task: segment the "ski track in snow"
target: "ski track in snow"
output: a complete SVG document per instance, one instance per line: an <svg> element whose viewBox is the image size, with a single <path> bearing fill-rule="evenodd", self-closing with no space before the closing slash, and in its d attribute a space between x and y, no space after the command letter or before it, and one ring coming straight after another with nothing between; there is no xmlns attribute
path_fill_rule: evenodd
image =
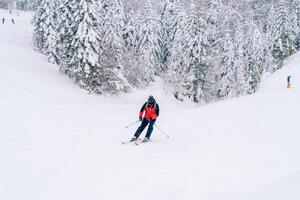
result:
<svg viewBox="0 0 300 200"><path fill-rule="evenodd" d="M180 103L170 96L164 94L160 80L143 90L136 90L129 94L123 94L116 97L91 95L80 89L69 79L58 72L58 66L47 63L47 58L32 50L31 41L32 28L30 21L33 13L21 13L20 17L15 17L16 24L0 24L0 133L0 199L9 200L29 199L34 200L61 200L98 199L113 200L117 199L146 200L184 199L193 200L299 200L300 170L300 130L299 126L300 100L300 52L287 60L284 67L273 74L266 76L257 94L224 101L200 107L190 103ZM133 144L121 145L121 142L130 139L138 125L126 129L125 126L137 120L139 109L150 94L155 96L161 108L161 114L156 124L170 135L169 140L155 128L151 143L137 146ZM286 90L286 75L292 75L292 89ZM7 11L0 10L0 17L5 16L10 17Z"/></svg>

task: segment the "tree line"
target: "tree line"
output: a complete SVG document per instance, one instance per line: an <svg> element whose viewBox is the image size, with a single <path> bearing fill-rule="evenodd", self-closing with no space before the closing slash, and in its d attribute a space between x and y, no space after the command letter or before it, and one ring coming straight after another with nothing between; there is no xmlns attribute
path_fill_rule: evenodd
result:
<svg viewBox="0 0 300 200"><path fill-rule="evenodd" d="M94 0L44 0L39 2L38 8L32 22L34 26L33 43L34 48L41 53L47 55L49 62L59 64L61 72L69 77L81 87L98 94L115 94L121 92L128 92L133 88L145 88L158 77L163 80L165 90L179 100L183 101L188 99L194 102L211 102L243 95L255 93L264 74L273 72L282 67L284 60L299 49L300 27L300 0L243 0L239 1L227 0L186 1L180 0L165 0L154 3L150 1Z"/></svg>

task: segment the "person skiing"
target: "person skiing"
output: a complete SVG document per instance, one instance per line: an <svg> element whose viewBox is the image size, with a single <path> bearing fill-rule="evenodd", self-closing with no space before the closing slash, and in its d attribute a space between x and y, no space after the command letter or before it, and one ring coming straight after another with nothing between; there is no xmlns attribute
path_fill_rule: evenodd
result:
<svg viewBox="0 0 300 200"><path fill-rule="evenodd" d="M291 88L291 77L290 74L287 78L287 88Z"/></svg>
<svg viewBox="0 0 300 200"><path fill-rule="evenodd" d="M144 103L144 104L140 110L139 115L139 119L141 122L141 124L136 131L133 137L130 141L136 141L139 137L148 124L149 124L147 132L144 139L141 141L145 142L149 141L152 133L153 131L153 127L156 120L159 115L159 106L156 101L152 95L150 95L146 103Z"/></svg>

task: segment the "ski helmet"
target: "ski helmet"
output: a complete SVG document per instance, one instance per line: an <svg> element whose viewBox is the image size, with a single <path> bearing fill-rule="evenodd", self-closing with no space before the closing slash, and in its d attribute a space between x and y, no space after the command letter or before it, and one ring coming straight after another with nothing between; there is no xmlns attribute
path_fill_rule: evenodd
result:
<svg viewBox="0 0 300 200"><path fill-rule="evenodd" d="M151 94L148 98L148 99L147 103L152 104L156 101L155 100L153 96Z"/></svg>

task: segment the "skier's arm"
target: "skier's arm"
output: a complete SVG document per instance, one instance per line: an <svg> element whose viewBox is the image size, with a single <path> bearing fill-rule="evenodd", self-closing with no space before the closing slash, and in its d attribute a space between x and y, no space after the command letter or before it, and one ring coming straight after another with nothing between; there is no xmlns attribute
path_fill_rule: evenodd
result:
<svg viewBox="0 0 300 200"><path fill-rule="evenodd" d="M153 118L149 119L154 123L159 115L159 107L157 103L155 106L154 112L155 112L154 116L151 117Z"/></svg>
<svg viewBox="0 0 300 200"><path fill-rule="evenodd" d="M143 116L144 111L147 103L145 103L140 110L139 115L140 118L144 117Z"/></svg>
<svg viewBox="0 0 300 200"><path fill-rule="evenodd" d="M155 114L156 114L158 118L159 115L159 106L160 105L156 104Z"/></svg>

